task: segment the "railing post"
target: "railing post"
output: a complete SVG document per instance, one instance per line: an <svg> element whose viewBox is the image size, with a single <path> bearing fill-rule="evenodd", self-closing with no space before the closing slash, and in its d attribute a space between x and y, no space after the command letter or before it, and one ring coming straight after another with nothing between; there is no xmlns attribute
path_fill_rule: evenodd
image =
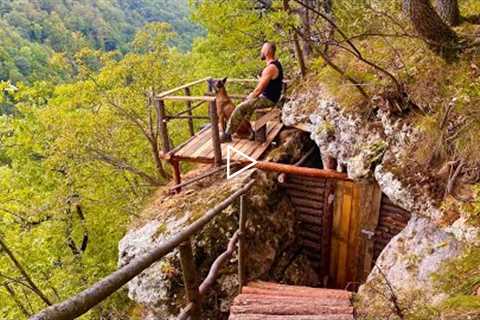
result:
<svg viewBox="0 0 480 320"><path fill-rule="evenodd" d="M222 152L221 147L219 130L218 117L216 109L216 101L215 99L209 103L209 110L211 122L212 141L214 152L214 162L215 166L221 166L223 161L222 158Z"/></svg>
<svg viewBox="0 0 480 320"><path fill-rule="evenodd" d="M181 184L181 173L180 164L178 160L173 160L173 159L170 161L173 168L174 178L175 183L177 186ZM182 189L181 188L180 186L174 189L175 194L176 193L180 193Z"/></svg>
<svg viewBox="0 0 480 320"><path fill-rule="evenodd" d="M181 265L183 273L183 279L187 301L187 302L192 304L192 307L190 311L190 319L195 320L200 319L200 301L196 271L196 268L194 263L192 247L190 238L179 246Z"/></svg>
<svg viewBox="0 0 480 320"><path fill-rule="evenodd" d="M245 230L246 220L245 195L240 195L240 206L239 229L239 234L238 257L238 269L239 289L239 293L241 293L242 287L246 284L245 273Z"/></svg>
<svg viewBox="0 0 480 320"><path fill-rule="evenodd" d="M193 117L192 106L191 100L186 102L188 112L187 113L190 117L188 120L189 131L191 136L193 136L195 135L193 122L192 115ZM184 89L184 91L186 96L190 96L191 95L190 88L188 87Z"/></svg>
<svg viewBox="0 0 480 320"><path fill-rule="evenodd" d="M165 104L163 100L157 100L158 118L158 125L160 133L162 140L162 149L165 154L169 152L171 148L170 149L170 144L168 132L167 121L165 111Z"/></svg>

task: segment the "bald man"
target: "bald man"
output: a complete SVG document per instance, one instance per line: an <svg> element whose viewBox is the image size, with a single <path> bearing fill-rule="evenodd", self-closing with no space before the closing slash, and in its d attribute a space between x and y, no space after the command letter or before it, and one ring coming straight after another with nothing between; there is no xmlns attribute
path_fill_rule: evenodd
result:
<svg viewBox="0 0 480 320"><path fill-rule="evenodd" d="M237 131L243 120L249 121L256 108L264 108L274 106L279 100L282 94L283 82L283 69L281 63L275 58L276 50L276 45L272 42L267 42L262 46L261 53L261 59L266 62L266 66L261 73L260 79L256 87L242 103L235 109L228 122L225 132L221 137L221 142L228 142L232 141L231 135Z"/></svg>

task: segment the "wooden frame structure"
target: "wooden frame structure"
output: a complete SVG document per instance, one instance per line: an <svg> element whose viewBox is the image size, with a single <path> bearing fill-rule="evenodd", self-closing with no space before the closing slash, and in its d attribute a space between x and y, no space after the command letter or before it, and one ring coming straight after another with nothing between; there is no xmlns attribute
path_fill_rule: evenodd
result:
<svg viewBox="0 0 480 320"><path fill-rule="evenodd" d="M214 167L219 167L223 165L222 150L222 146L220 142L219 121L216 109L216 99L210 84L211 77L207 77L177 87L166 91L151 97L150 101L156 104L158 112L159 130L162 147L161 158L170 162L173 170L174 179L176 185L175 192L180 192L182 184L180 165L180 161L191 161L207 163L213 163ZM172 120L186 120L188 123L188 130L191 138L175 147L172 146L171 138L169 134L168 122ZM213 157L203 157L199 156L194 159L187 153L175 154L188 145L195 136L206 146L212 149ZM270 138L266 143L260 146L258 152L254 153L256 157L260 156L267 148L271 141L281 131L281 125L269 128ZM167 112L166 101L181 102L185 103L186 109L171 115ZM198 86L203 84L207 84L207 92L203 95L198 96L191 95L193 87ZM208 115L202 116L194 116L193 111L208 102ZM203 128L199 132L195 132L194 120L208 120L209 124ZM253 79L229 79L229 83L246 84L251 83L255 83L259 80ZM236 94L232 94L228 96L232 99L245 99L246 95ZM267 115L260 123L266 128L268 120L272 120L272 115ZM284 87L286 91L287 82L285 80ZM209 139L211 140L211 145L207 146ZM180 91L184 95L177 95ZM190 152L193 150L187 148Z"/></svg>

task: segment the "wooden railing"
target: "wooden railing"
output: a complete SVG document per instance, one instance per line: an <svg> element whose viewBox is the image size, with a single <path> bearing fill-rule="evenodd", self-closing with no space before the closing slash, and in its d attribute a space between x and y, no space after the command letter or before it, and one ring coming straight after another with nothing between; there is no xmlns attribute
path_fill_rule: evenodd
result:
<svg viewBox="0 0 480 320"><path fill-rule="evenodd" d="M218 278L219 271L223 264L231 258L235 250L235 246L238 242L238 273L240 288L245 284L244 269L245 254L244 235L246 218L245 195L255 182L251 180L242 187L190 225L184 230L159 245L148 253L134 259L124 266L85 290L63 302L51 306L30 318L30 320L62 320L73 319L84 314L118 290L132 279L173 250L179 248L184 283L186 290L187 305L179 315L179 319L201 319L201 305L202 299ZM227 250L214 261L206 278L202 283L198 285L196 268L193 257L191 238L198 233L214 218L237 200L240 202L239 228L229 241Z"/></svg>
<svg viewBox="0 0 480 320"><path fill-rule="evenodd" d="M188 132L192 138L195 134L195 129L194 120L208 120L209 124L212 129L212 142L214 153L214 165L219 168L222 164L222 153L220 141L220 134L218 128L218 116L216 110L216 101L213 90L210 86L211 77L200 79L166 91L151 97L150 101L154 103L157 110L159 126L159 132L162 145L162 158L169 161L172 165L174 177L176 185L180 185L182 182L179 162L171 157L173 153L184 145L184 143L179 145L174 148L171 144L171 139L168 127L168 122L172 120L186 120L188 123ZM185 102L186 109L171 115L167 110L166 101L179 102ZM196 96L191 95L193 87L203 84L207 84L207 91L204 95ZM204 103L208 103L208 115L194 115L193 111L203 105ZM254 83L258 80L252 79L229 79L229 83L237 83L241 84L250 83ZM229 97L235 99L245 99L245 95L234 94ZM173 191L180 192L180 187ZM180 91L185 95L177 95Z"/></svg>

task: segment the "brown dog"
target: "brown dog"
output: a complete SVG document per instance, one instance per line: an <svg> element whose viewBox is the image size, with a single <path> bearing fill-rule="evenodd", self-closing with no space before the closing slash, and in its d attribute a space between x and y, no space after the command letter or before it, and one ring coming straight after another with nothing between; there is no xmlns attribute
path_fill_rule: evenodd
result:
<svg viewBox="0 0 480 320"><path fill-rule="evenodd" d="M235 106L232 101L228 95L226 90L225 85L227 78L220 80L208 80L211 88L213 88L214 92L216 96L216 108L222 133L224 133L226 128L226 123L232 114L235 108ZM249 121L244 120L240 126L236 133L240 138L247 138L251 136L253 132L253 130Z"/></svg>

